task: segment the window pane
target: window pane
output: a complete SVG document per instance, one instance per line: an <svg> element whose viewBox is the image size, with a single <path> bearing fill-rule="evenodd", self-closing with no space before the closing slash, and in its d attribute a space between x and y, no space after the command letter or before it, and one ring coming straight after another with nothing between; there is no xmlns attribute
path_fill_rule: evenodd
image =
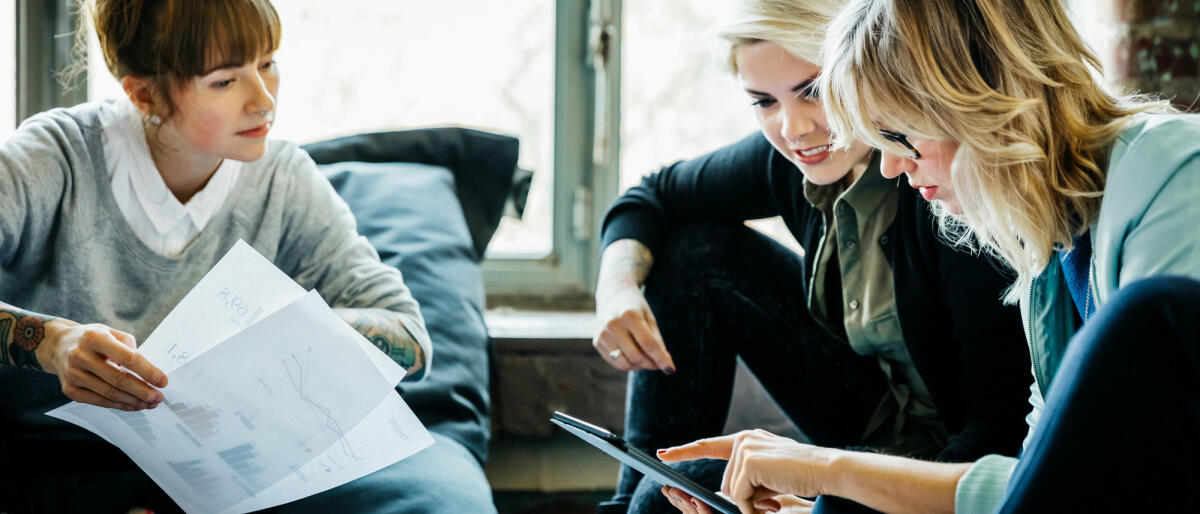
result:
<svg viewBox="0 0 1200 514"><path fill-rule="evenodd" d="M1111 92L1121 93L1116 72L1117 45L1127 27L1117 19L1118 2L1096 2L1092 0L1069 0L1065 5L1077 29L1085 41L1099 59L1105 75L1105 83Z"/></svg>
<svg viewBox="0 0 1200 514"><path fill-rule="evenodd" d="M535 172L523 220L504 219L489 248L489 256L544 255L551 250L551 208L553 164L554 50L554 0L399 2L388 0L290 0L274 3L283 23L283 41L277 57L283 79L279 95L277 124L272 136L302 143L355 133L432 126L459 125L518 136L521 142L519 165ZM91 68L104 72L102 62ZM106 90L98 85L93 92Z"/></svg>
<svg viewBox="0 0 1200 514"><path fill-rule="evenodd" d="M666 1L625 2L623 18L622 63L621 189L636 185L642 176L656 170L665 164L699 155L737 141L757 128L749 101L739 89L737 82L722 66L721 44L711 30L728 6L728 0L672 0Z"/></svg>
<svg viewBox="0 0 1200 514"><path fill-rule="evenodd" d="M15 128L16 121L15 117L16 101L16 52L15 0L0 0L0 141L5 140Z"/></svg>
<svg viewBox="0 0 1200 514"><path fill-rule="evenodd" d="M758 128L748 97L741 91L735 78L724 69L723 62L727 56L712 29L728 6L728 0L672 0L668 1L625 2L623 14L621 156L620 184L622 190L637 184L644 175L656 171L663 165L700 155L737 141ZM751 223L755 227L795 250L798 246L779 218Z"/></svg>

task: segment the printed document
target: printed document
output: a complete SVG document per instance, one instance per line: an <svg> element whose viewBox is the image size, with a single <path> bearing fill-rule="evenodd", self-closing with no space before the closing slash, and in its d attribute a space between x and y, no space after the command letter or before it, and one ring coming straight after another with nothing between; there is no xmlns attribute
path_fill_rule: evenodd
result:
<svg viewBox="0 0 1200 514"><path fill-rule="evenodd" d="M139 352L168 375L168 386L162 390L165 399L156 409L128 412L73 402L47 413L92 431L121 449L186 511L240 513L267 508L318 493L386 467L431 445L434 440L393 388L405 371L342 320L315 291L307 292L244 242L239 242L172 311L139 348Z"/></svg>

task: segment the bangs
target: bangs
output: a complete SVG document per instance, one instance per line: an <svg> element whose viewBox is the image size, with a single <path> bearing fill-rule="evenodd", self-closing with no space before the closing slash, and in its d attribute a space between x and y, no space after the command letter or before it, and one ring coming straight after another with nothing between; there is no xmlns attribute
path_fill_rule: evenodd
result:
<svg viewBox="0 0 1200 514"><path fill-rule="evenodd" d="M162 59L165 74L184 79L205 75L220 67L243 65L277 49L281 39L281 25L276 11L268 0L175 0L167 10L176 13L165 13L163 34L172 34L171 41L164 41ZM171 27L172 21L181 26Z"/></svg>

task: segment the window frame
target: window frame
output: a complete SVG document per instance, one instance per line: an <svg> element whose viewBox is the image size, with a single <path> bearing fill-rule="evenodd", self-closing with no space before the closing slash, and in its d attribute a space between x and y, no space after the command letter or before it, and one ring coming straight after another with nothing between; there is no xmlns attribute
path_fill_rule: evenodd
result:
<svg viewBox="0 0 1200 514"><path fill-rule="evenodd" d="M16 0L16 16L16 124L33 115L55 107L71 106L87 100L86 76L82 76L68 89L64 87L59 74L70 67L73 61L73 34L78 14L69 1Z"/></svg>
<svg viewBox="0 0 1200 514"><path fill-rule="evenodd" d="M620 0L593 0L590 4L569 0L557 0L555 18L555 80L552 235L552 249L549 255L536 259L490 258L483 265L490 306L501 305L576 308L591 306L599 260L599 223L618 187L619 153L620 57ZM597 64L593 51L596 38L604 38L605 49L604 64ZM602 132L600 139L606 143L597 143L597 131Z"/></svg>

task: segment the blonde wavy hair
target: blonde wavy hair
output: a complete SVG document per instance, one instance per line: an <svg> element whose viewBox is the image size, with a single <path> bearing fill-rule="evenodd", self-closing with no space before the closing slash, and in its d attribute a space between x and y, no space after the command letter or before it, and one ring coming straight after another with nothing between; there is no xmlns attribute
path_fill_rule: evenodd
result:
<svg viewBox="0 0 1200 514"><path fill-rule="evenodd" d="M818 83L830 127L840 146L855 138L884 149L898 148L878 133L879 127L904 132L911 136L961 143L949 172L964 213L954 216L939 202L933 203L941 234L955 244L996 255L1012 267L1018 277L1003 299L1015 304L1058 249L1071 248L1073 238L1086 231L1099 215L1109 145L1138 112L1171 109L1164 103L1141 96L1116 97L1104 91L1098 81L1101 66L1070 21L1059 0L853 0L833 21L824 51L824 68Z"/></svg>
<svg viewBox="0 0 1200 514"><path fill-rule="evenodd" d="M820 53L829 23L846 4L846 0L737 0L731 7L722 24L716 29L716 33L726 45L726 68L735 75L739 73L736 61L736 52L740 46L765 41L776 43L790 54L816 64L820 64Z"/></svg>

